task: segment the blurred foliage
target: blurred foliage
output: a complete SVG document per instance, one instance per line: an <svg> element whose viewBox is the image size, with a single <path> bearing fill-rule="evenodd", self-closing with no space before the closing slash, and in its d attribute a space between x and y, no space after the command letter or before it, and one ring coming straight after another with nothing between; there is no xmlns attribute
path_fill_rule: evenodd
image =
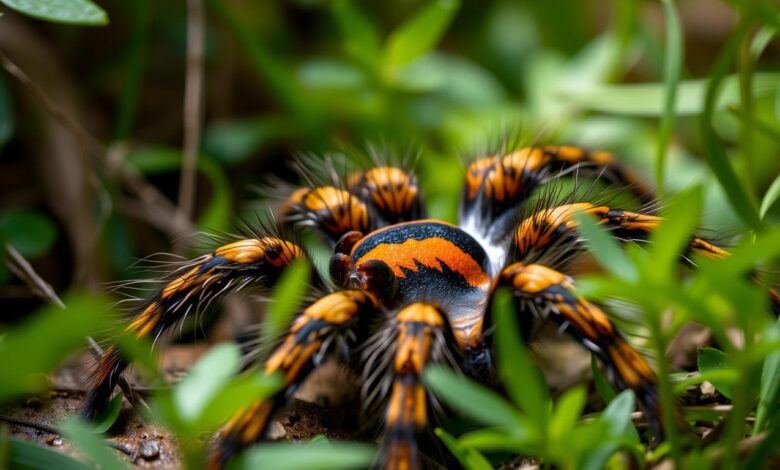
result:
<svg viewBox="0 0 780 470"><path fill-rule="evenodd" d="M500 462L497 451L520 452L564 468L597 468L630 458L643 467L669 456L680 466L764 466L780 433L780 325L768 319L765 291L748 280L755 271L772 275L780 250L780 88L777 5L773 0L660 2L631 0L486 1L410 0L389 3L346 0L261 1L210 0L206 2L206 87L195 224L202 231L230 231L236 214L253 221L250 188L270 172L290 178L290 155L300 151L350 151L378 141L396 153L413 147L430 216L455 222L464 159L495 149L503 138L516 136L524 143L569 143L610 150L656 185L664 198L664 223L646 249L619 246L590 219L578 221L605 272L581 279L579 292L595 299L619 298L642 306L637 320L646 331L661 379L661 398L667 411L685 387L708 381L733 402L729 416L692 410L688 419L702 419L725 430L719 440L705 449L688 450L686 438L670 430L668 442L654 450L645 447L631 424L632 394L614 393L594 366L597 388L608 404L604 412L583 417L585 391L577 387L553 399L516 333L505 295L496 304L498 370L506 386L507 398L442 368L428 370L425 380L444 402L484 427L456 437L439 428L438 436L466 468L487 468ZM176 237L138 215L149 208L116 177L125 170L137 173L165 198L175 198L181 162L181 105L186 42L186 2L55 0L0 0L6 6L0 26L24 32L24 55L56 59L60 68L30 76L57 112L3 62L6 74L0 77L0 241L14 246L60 290L83 291L92 279L126 278L126 267L136 258L170 248ZM0 403L43 389L45 375L83 345L84 336L114 330L112 309L105 299L78 294L65 298L66 310L48 306L0 332ZM181 383L155 398L153 417L177 433L186 462L195 468L203 459L202 437L243 404L278 391L279 379L255 373L239 374L239 351L230 343L212 349ZM63 432L89 457L90 465L0 434L0 453L16 468L116 468L115 458L98 437L115 421L118 400L100 425L90 428L75 419L62 424ZM358 468L375 458L372 446L319 441L304 445L268 444L248 452L236 468L273 464L278 468ZM690 377L672 374L663 352L680 327L691 321L710 327L720 349L703 349ZM735 236L733 255L722 261L695 259L702 269L684 276L676 266L683 247L697 226ZM86 129L107 152L95 159L82 144L69 148L43 121L63 114ZM300 302L293 288L306 274L302 268L277 288L269 329L286 324ZM120 335L121 344L159 382L149 346ZM767 437L744 461L737 457L738 443L747 434ZM20 283L0 264L3 303ZM102 255L87 261L78 258L78 245L93 239ZM10 10L46 21L106 27L80 28L28 20ZM3 56L25 63L2 36ZM35 302L14 302L10 310L35 311ZM54 164L61 155L84 155L83 161ZM744 344L736 345L728 332L738 331Z"/></svg>

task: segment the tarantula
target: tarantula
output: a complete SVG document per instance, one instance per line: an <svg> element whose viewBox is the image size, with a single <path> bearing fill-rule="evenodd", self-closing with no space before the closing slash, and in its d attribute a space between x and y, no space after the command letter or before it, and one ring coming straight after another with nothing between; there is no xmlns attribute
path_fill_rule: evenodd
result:
<svg viewBox="0 0 780 470"><path fill-rule="evenodd" d="M576 199L576 190L565 204L552 205L550 197L530 204L530 198L544 182L588 171L608 176L645 202L653 200L647 187L608 153L565 146L520 149L477 159L467 167L460 209L460 226L425 218L420 190L415 175L397 166L379 165L324 185L314 185L293 191L282 205L277 219L283 227L313 227L334 249L328 267L329 281L313 275L324 295L301 311L264 364L265 373L282 373L286 388L269 399L258 401L240 412L227 423L210 457L209 468L222 468L239 450L263 439L275 413L328 352L352 351L353 365L363 376L363 398L384 410L381 467L392 469L417 469L422 461L417 440L431 418L429 410L432 399L420 377L427 364L442 361L481 381L498 387L492 364L490 303L498 287L512 290L521 326L541 315L552 320L600 359L616 387L633 389L640 405L655 423L655 433L662 433L656 374L644 358L628 343L599 306L572 292L573 279L567 273L582 247L574 214L589 213L622 241L644 241L662 219L650 213L628 211ZM233 288L252 285L268 289L294 259L308 259L306 248L273 230L222 245L212 252L185 263L166 277L159 289L141 305L126 330L140 337L156 338L189 314ZM110 347L99 362L84 413L93 418L106 406L128 362L119 348ZM726 257L727 251L697 236L691 237L688 252L712 257ZM771 291L776 305L779 295Z"/></svg>

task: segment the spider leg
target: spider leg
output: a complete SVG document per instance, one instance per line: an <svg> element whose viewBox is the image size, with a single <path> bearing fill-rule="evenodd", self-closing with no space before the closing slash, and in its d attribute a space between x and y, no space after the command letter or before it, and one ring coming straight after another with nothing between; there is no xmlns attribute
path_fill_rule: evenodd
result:
<svg viewBox="0 0 780 470"><path fill-rule="evenodd" d="M302 249L296 244L274 237L261 237L236 241L219 247L212 252L185 263L171 273L157 292L142 303L134 319L125 327L125 331L139 338L150 338L155 341L172 326L184 320L189 313L205 307L228 291L238 289L249 284L267 286L274 282L282 270L295 259L304 257ZM107 348L103 356L99 359L82 415L93 420L107 404L121 375L130 363L118 347L112 345Z"/></svg>
<svg viewBox="0 0 780 470"><path fill-rule="evenodd" d="M355 325L358 321L374 314L379 308L377 302L371 294L358 290L346 290L329 294L310 305L297 317L284 338L265 363L265 374L280 373L284 378L284 389L271 398L258 401L235 414L222 431L220 439L209 457L208 469L221 469L242 449L262 439L275 412L286 400L290 398L297 387L318 364L318 359L325 355L328 345L332 344L334 339Z"/></svg>
<svg viewBox="0 0 780 470"><path fill-rule="evenodd" d="M345 234L352 231L367 233L377 225L376 216L371 207L365 203L357 196L344 189L333 186L321 186L313 188L302 188L292 193L282 207L281 212L281 224L315 228L327 239L334 244Z"/></svg>
<svg viewBox="0 0 780 470"><path fill-rule="evenodd" d="M611 154L601 151L591 151L569 146L526 147L503 156L486 157L474 161L467 169L460 214L462 227L473 235L495 244L502 242L510 233L514 225L515 219L524 202L539 185L554 178L576 171L591 169L628 186L642 202L652 201L653 191L631 172L615 161Z"/></svg>
<svg viewBox="0 0 780 470"><path fill-rule="evenodd" d="M443 315L435 306L424 303L413 303L403 308L396 314L394 328L397 335L394 344L395 349L392 362L392 382L390 396L385 409L384 432L382 443L382 468L390 470L416 470L421 468L420 454L418 448L418 439L428 423L428 394L423 385L421 375L424 368L439 353L434 349L440 346L447 326Z"/></svg>
<svg viewBox="0 0 780 470"><path fill-rule="evenodd" d="M577 224L575 214L586 213L596 217L598 223L608 228L615 237L625 241L644 241L656 229L663 219L659 216L638 212L634 212L586 203L574 203L541 210L522 220L518 225L513 238L513 249L512 260L527 263L541 263L557 269L565 268L567 263L573 259L575 254L581 250L582 244L577 232ZM728 251L700 237L692 236L681 261L693 267L690 255L696 254L715 259L722 258L729 255ZM772 309L776 317L780 315L780 292L775 288L769 288ZM753 275L754 281L760 282L758 275Z"/></svg>
<svg viewBox="0 0 780 470"><path fill-rule="evenodd" d="M387 166L377 166L366 171L353 174L347 181L349 191L374 207L380 219L378 227L424 218L419 187L415 176L397 167Z"/></svg>
<svg viewBox="0 0 780 470"><path fill-rule="evenodd" d="M657 388L657 379L653 370L645 360L625 339L600 308L572 292L572 281L570 277L543 265L515 263L502 270L497 285L511 287L515 296L521 300L521 315L529 314L540 308L549 312L549 318L561 325L562 329L570 334L587 349L593 352L604 364L611 380L619 389L629 388L633 390L641 406L647 414L655 431L661 437L663 433L662 416Z"/></svg>

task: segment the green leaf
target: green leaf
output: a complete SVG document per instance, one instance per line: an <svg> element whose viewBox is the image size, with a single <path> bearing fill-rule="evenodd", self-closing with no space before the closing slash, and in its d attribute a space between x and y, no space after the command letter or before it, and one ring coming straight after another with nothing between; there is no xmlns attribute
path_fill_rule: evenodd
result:
<svg viewBox="0 0 780 470"><path fill-rule="evenodd" d="M365 468L371 464L375 457L375 448L369 444L328 441L313 443L274 443L258 445L244 453L235 461L228 465L228 470L252 470L262 468L278 470L341 470Z"/></svg>
<svg viewBox="0 0 780 470"><path fill-rule="evenodd" d="M634 410L635 397L633 391L627 389L618 394L609 404L598 419L608 424L607 428L612 436L622 436L628 433L634 436L638 443L639 438L633 426L631 414Z"/></svg>
<svg viewBox="0 0 780 470"><path fill-rule="evenodd" d="M756 413L756 420L753 432L754 436L768 428L772 415L776 413L777 405L780 398L780 351L774 351L767 355L763 364L759 397L759 402ZM764 340L768 342L780 340L780 319L769 329ZM774 427L780 428L775 422Z"/></svg>
<svg viewBox="0 0 780 470"><path fill-rule="evenodd" d="M13 135L14 127L14 120L11 96L8 90L7 85L4 79L0 76L0 150L4 146Z"/></svg>
<svg viewBox="0 0 780 470"><path fill-rule="evenodd" d="M566 391L557 401L548 431L548 435L553 442L563 442L575 426L585 405L586 395L584 388L579 386Z"/></svg>
<svg viewBox="0 0 780 470"><path fill-rule="evenodd" d="M111 401L107 407L99 414L95 420L96 425L92 426L92 431L96 433L103 433L109 430L116 421L120 413L121 409L123 394L117 394Z"/></svg>
<svg viewBox="0 0 780 470"><path fill-rule="evenodd" d="M433 0L425 6L390 35L385 46L383 63L387 69L393 69L407 64L427 53L434 48L452 20L460 5L460 0Z"/></svg>
<svg viewBox="0 0 780 470"><path fill-rule="evenodd" d="M519 330L515 318L516 314L511 293L506 289L501 289L495 294L491 313L496 325L496 333L497 366L499 377L506 388L509 396L528 416L532 418L539 429L543 429L549 419L550 399L546 383L541 373L533 362L527 350L522 344L518 334Z"/></svg>
<svg viewBox="0 0 780 470"><path fill-rule="evenodd" d="M727 355L722 351L712 348L701 348L698 352L697 364L700 372L704 373L717 370L728 370L727 359ZM732 394L731 383L713 379L713 384L717 390L727 398L731 398Z"/></svg>
<svg viewBox="0 0 780 470"><path fill-rule="evenodd" d="M452 407L472 418L485 424L512 429L524 430L526 423L510 403L490 389L467 378L458 375L450 369L440 366L428 366L424 373L424 380L428 387L440 398Z"/></svg>
<svg viewBox="0 0 780 470"><path fill-rule="evenodd" d="M437 428L435 431L436 434L464 467L468 470L492 470L493 466L488 462L486 458L475 449L461 445L456 439L441 428Z"/></svg>
<svg viewBox="0 0 780 470"><path fill-rule="evenodd" d="M105 469L129 469L129 465L121 461L114 453L115 451L106 445L104 441L96 434L94 429L76 417L70 417L59 426L62 431L64 436L72 441L77 448L83 452L95 464L100 468Z"/></svg>
<svg viewBox="0 0 780 470"><path fill-rule="evenodd" d="M8 441L8 468L16 470L43 470L47 469L68 470L94 470L94 468L64 453L55 451L32 443L15 438L10 438ZM0 464L4 463L0 460Z"/></svg>
<svg viewBox="0 0 780 470"><path fill-rule="evenodd" d="M102 26L108 24L108 17L103 9L89 0L0 0L6 6L20 13L36 18L53 22L69 24L93 26Z"/></svg>
<svg viewBox="0 0 780 470"><path fill-rule="evenodd" d="M380 39L376 28L350 0L337 0L332 3L332 12L343 38L346 51L356 59L370 66L376 62L380 54Z"/></svg>
<svg viewBox="0 0 780 470"><path fill-rule="evenodd" d="M774 180L767 191L762 201L759 213L762 219L766 217L766 215L769 210L777 201L780 197L780 174Z"/></svg>
<svg viewBox="0 0 780 470"><path fill-rule="evenodd" d="M586 238L592 254L600 264L615 276L621 279L631 281L636 280L638 275L636 268L631 262L615 240L604 228L598 225L593 216L583 213L574 214L578 224L578 231Z"/></svg>
<svg viewBox="0 0 780 470"><path fill-rule="evenodd" d="M284 270L272 293L272 300L266 312L266 317L263 323L262 334L263 344L269 344L280 336L290 323L293 317L300 307L311 275L311 267L308 260L296 260Z"/></svg>
<svg viewBox="0 0 780 470"><path fill-rule="evenodd" d="M194 422L198 420L209 402L216 394L240 369L241 355L239 347L234 343L224 343L216 346L209 351L206 356L199 360L182 381L177 384L173 391L173 396L179 416L186 422Z"/></svg>
<svg viewBox="0 0 780 470"><path fill-rule="evenodd" d="M0 214L0 237L17 249L22 256L33 259L37 258L49 251L55 242L57 235L56 227L49 217L39 212L27 210L23 211L8 211Z"/></svg>
<svg viewBox="0 0 780 470"><path fill-rule="evenodd" d="M72 353L84 347L84 338L113 324L116 318L109 302L99 297L87 296L70 296L63 299L67 308L63 309L53 305L49 305L15 328L8 330L0 346L0 403L5 402L22 394L38 392L48 384L44 374L52 370ZM34 344L34 353L30 352Z"/></svg>
<svg viewBox="0 0 780 470"><path fill-rule="evenodd" d="M632 116L658 117L663 115L665 108L666 84L660 82L654 83L615 85L604 85L581 89L566 89L558 90L557 97L561 100L578 107L600 112ZM678 116L700 114L704 109L704 99L708 84L708 80L685 80L678 83L674 113ZM739 103L739 90L737 75L730 75L724 79L719 91L713 97L712 110L719 110ZM780 74L776 73L756 73L753 77L753 85L754 99L775 93Z"/></svg>

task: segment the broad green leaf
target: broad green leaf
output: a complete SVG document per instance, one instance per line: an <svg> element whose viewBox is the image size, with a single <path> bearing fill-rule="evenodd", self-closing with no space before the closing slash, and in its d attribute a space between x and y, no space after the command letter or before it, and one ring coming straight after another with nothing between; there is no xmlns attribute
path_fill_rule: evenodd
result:
<svg viewBox="0 0 780 470"><path fill-rule="evenodd" d="M173 391L173 397L179 416L186 422L194 422L198 420L207 404L228 381L232 377L238 372L241 360L241 353L238 346L234 343L224 343L216 346L209 351L206 356L199 360L182 381L177 384Z"/></svg>
<svg viewBox="0 0 780 470"><path fill-rule="evenodd" d="M200 155L197 164L198 170L208 177L211 187L211 199L198 220L198 224L201 228L213 231L222 231L228 228L231 217L231 185L221 167L208 157ZM179 171L181 166L181 152L177 149L158 147L151 147L131 152L127 157L127 162L145 174L157 174L174 171Z"/></svg>
<svg viewBox="0 0 780 470"><path fill-rule="evenodd" d="M656 155L656 179L659 190L664 191L664 180L666 152L673 127L675 116L675 105L677 97L677 90L680 77L684 53L683 34L678 15L672 0L662 0L666 22L666 28L664 70L664 84L665 88L664 107L661 119Z"/></svg>
<svg viewBox="0 0 780 470"><path fill-rule="evenodd" d="M70 417L63 422L60 426L64 436L71 441L80 450L95 464L100 468L105 470L112 469L130 469L129 465L121 461L114 453L115 451L106 445L93 428L81 421L76 417Z"/></svg>
<svg viewBox="0 0 780 470"><path fill-rule="evenodd" d="M723 370L728 369L727 361L727 357L725 353L719 350L712 348L703 348L698 351L697 363L700 372L704 373L715 370ZM732 394L732 384L724 381L712 381L713 384L717 390L727 398L731 398Z"/></svg>
<svg viewBox="0 0 780 470"><path fill-rule="evenodd" d="M39 212L26 210L22 211L9 211L0 213L0 237L17 249L21 255L27 258L37 258L49 251L55 242L57 235L56 227L49 217Z"/></svg>
<svg viewBox="0 0 780 470"><path fill-rule="evenodd" d="M264 344L269 344L280 336L290 323L293 317L300 307L311 275L311 268L309 260L296 260L284 270L272 293L272 300L268 307L261 334Z"/></svg>
<svg viewBox="0 0 780 470"><path fill-rule="evenodd" d="M109 302L98 297L88 296L69 296L64 299L65 309L52 305L46 307L16 327L7 331L3 340L0 344L0 403L5 402L22 394L38 392L47 385L46 374L52 370L72 353L84 347L84 338L98 331L108 328L116 319ZM34 354L31 354L31 345L34 345Z"/></svg>
<svg viewBox="0 0 780 470"><path fill-rule="evenodd" d="M579 386L568 390L557 400L548 431L548 435L553 442L563 442L560 440L566 438L576 424L584 407L586 399L586 394L583 387Z"/></svg>
<svg viewBox="0 0 780 470"><path fill-rule="evenodd" d="M425 6L410 19L403 24L390 35L385 46L383 62L386 68L391 69L405 65L425 54L435 47L456 13L460 5L460 0L433 0Z"/></svg>
<svg viewBox="0 0 780 470"><path fill-rule="evenodd" d="M557 91L558 98L575 106L595 111L631 116L659 117L664 113L666 85L660 82L656 83L614 85L603 85L590 88L573 90L563 89ZM678 83L674 113L678 116L700 114L704 109L703 103L708 84L708 80L685 80ZM739 92L738 79L734 74L724 79L722 87L714 99L712 109L719 110L739 103ZM753 74L753 90L755 99L775 93L780 74L767 72Z"/></svg>
<svg viewBox="0 0 780 470"><path fill-rule="evenodd" d="M492 470L493 466L488 462L486 458L475 449L461 445L456 439L441 428L437 428L435 431L436 434L464 467L468 470Z"/></svg>
<svg viewBox="0 0 780 470"><path fill-rule="evenodd" d="M467 378L460 376L451 370L441 366L428 366L424 373L424 381L435 394L449 405L466 415L484 424L511 429L523 429L527 426L522 418L509 402L490 389Z"/></svg>
<svg viewBox="0 0 780 470"><path fill-rule="evenodd" d="M584 238L586 238L592 254L600 264L615 276L623 280L633 281L637 279L637 272L635 267L631 262L615 240L606 230L598 225L593 216L583 213L574 214L578 224L578 229Z"/></svg>
<svg viewBox="0 0 780 470"><path fill-rule="evenodd" d="M358 9L351 0L337 0L332 3L332 12L343 38L346 51L356 59L367 65L372 65L377 62L380 52L380 40L377 29Z"/></svg>
<svg viewBox="0 0 780 470"><path fill-rule="evenodd" d="M605 467L610 457L621 447L635 448L640 443L638 434L632 423L631 414L634 409L634 393L630 390L623 390L608 406L593 425L599 434L597 444L586 450L579 467L584 470L597 470ZM641 462L641 451L638 456Z"/></svg>
<svg viewBox="0 0 780 470"><path fill-rule="evenodd" d="M515 431L509 432L504 429L482 428L467 433L460 436L457 441L460 445L467 448L472 447L481 451L489 452L500 451L506 451L519 452L532 451L539 442L538 437L540 436Z"/></svg>
<svg viewBox="0 0 780 470"><path fill-rule="evenodd" d="M5 145L12 136L14 131L14 119L11 95L8 90L7 85L4 78L0 77L0 150Z"/></svg>
<svg viewBox="0 0 780 470"><path fill-rule="evenodd" d="M753 432L754 435L759 433L767 429L773 416L776 412L778 401L780 397L780 351L774 351L766 356L763 364L759 397L759 402L756 413L756 420ZM780 319L772 328L767 331L765 341L771 341L780 339ZM777 423L773 423L775 428L780 428Z"/></svg>
<svg viewBox="0 0 780 470"><path fill-rule="evenodd" d="M621 436L627 433L631 435L638 441L638 436L635 431L631 432L634 428L632 423L631 414L634 410L635 399L633 391L627 389L616 396L609 404L598 419L608 424L607 428L612 436Z"/></svg>
<svg viewBox="0 0 780 470"><path fill-rule="evenodd" d="M36 18L53 22L69 24L93 26L102 26L108 24L108 17L103 9L91 1L87 0L0 0L6 6L20 13Z"/></svg>
<svg viewBox="0 0 780 470"><path fill-rule="evenodd" d="M274 443L258 445L245 452L235 461L228 465L228 470L252 470L262 468L278 470L336 470L361 469L370 466L375 457L376 452L374 447L368 444L330 441L326 443Z"/></svg>
<svg viewBox="0 0 780 470"><path fill-rule="evenodd" d="M539 429L544 429L549 418L550 398L546 383L543 377L520 340L518 324L515 319L516 313L511 293L506 289L501 289L495 294L491 313L496 325L496 333L497 367L499 376L506 389L509 396L528 416L532 418Z"/></svg>
<svg viewBox="0 0 780 470"><path fill-rule="evenodd" d="M777 201L780 197L780 174L774 180L765 194L761 204L760 211L760 215L762 219L766 217L766 215L769 210Z"/></svg>
<svg viewBox="0 0 780 470"><path fill-rule="evenodd" d="M26 441L15 438L9 438L8 443L7 467L3 467L5 462L0 460L0 467L18 470L46 470L50 469L63 470L94 470L94 467L75 459L67 454L49 449ZM7 456L0 455L0 459Z"/></svg>

